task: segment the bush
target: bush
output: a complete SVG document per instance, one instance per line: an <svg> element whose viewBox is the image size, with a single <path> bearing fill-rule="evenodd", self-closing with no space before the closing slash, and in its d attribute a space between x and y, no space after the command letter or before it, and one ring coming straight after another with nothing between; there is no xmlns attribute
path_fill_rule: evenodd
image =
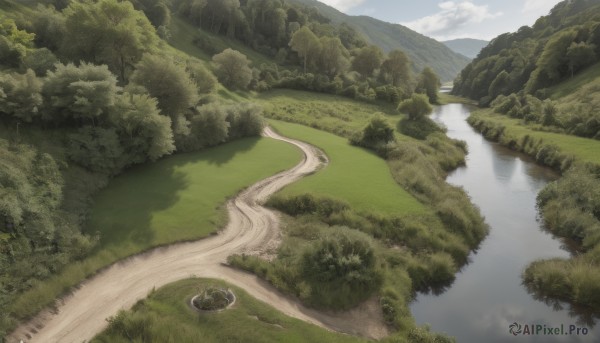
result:
<svg viewBox="0 0 600 343"><path fill-rule="evenodd" d="M432 108L428 101L428 98L424 95L414 93L410 99L405 100L398 105L398 111L408 114L408 120L418 120L431 113L432 112Z"/></svg>
<svg viewBox="0 0 600 343"><path fill-rule="evenodd" d="M423 140L427 138L430 134L437 132L443 132L444 130L438 125L434 121L427 117L422 117L413 120L406 118L400 121L398 125L399 130L402 134L418 139Z"/></svg>
<svg viewBox="0 0 600 343"><path fill-rule="evenodd" d="M308 301L315 306L329 308L349 308L369 298L381 285L383 277L375 251L369 238L363 234L346 229L340 228L334 231L327 237L314 243L303 252L300 269L304 279L308 280L311 287L310 295Z"/></svg>

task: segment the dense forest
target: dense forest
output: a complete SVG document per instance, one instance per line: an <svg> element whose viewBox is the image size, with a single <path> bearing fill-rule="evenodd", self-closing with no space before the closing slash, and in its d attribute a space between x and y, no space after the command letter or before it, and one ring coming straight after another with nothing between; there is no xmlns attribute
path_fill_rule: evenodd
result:
<svg viewBox="0 0 600 343"><path fill-rule="evenodd" d="M589 90L579 92L566 101L556 102L556 89L558 85L572 78L598 62L600 58L600 2L595 0L562 1L552 9L549 15L542 17L531 27L524 26L514 33L506 33L495 38L488 46L483 49L475 60L464 69L455 81L454 94L465 96L478 101L483 106L493 106L498 112L527 121L540 124L550 130L561 131L579 136L600 138L600 119L595 108L595 100L589 96Z"/></svg>
<svg viewBox="0 0 600 343"><path fill-rule="evenodd" d="M260 135L264 125L261 107L249 102L231 102L216 94L240 91L264 91L274 88L290 88L336 94L371 103L381 101L397 105L406 99L406 107L417 101L415 112L436 102L440 81L432 69L426 68L418 75L413 75L409 58L403 51L393 50L386 54L379 47L369 44L349 25L336 25L313 8L273 0L225 1L197 0L74 1L62 0L28 1L24 4L6 0L0 1L0 163L0 307L10 309L18 295L34 287L72 262L85 259L98 243L99 235L83 233L93 195L106 186L110 179L135 165L152 162L177 152L197 151L243 137ZM180 53L167 44L171 38L170 25L175 16L211 34L193 43L213 58L209 62ZM273 61L256 66L244 53L231 49L214 51L214 37L234 38ZM15 321L7 310L0 313L0 331L13 326ZM426 120L416 113L416 137L432 127L420 127ZM367 140L356 144L373 144Z"/></svg>

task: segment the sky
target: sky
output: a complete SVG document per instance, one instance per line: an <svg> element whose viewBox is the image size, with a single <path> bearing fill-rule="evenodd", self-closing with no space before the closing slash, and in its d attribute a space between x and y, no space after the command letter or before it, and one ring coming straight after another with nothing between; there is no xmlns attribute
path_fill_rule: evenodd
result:
<svg viewBox="0 0 600 343"><path fill-rule="evenodd" d="M499 35L506 32L513 32L525 25L532 26L540 16L548 14L551 8L562 0L457 0L453 1L441 0L318 0L350 15L367 15L388 22L401 24L423 34L441 41L459 38L472 38L490 40Z"/></svg>

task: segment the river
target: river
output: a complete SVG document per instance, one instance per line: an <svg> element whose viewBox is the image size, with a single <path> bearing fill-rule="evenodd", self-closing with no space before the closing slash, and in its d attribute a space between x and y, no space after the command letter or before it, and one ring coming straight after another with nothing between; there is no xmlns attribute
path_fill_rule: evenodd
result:
<svg viewBox="0 0 600 343"><path fill-rule="evenodd" d="M557 178L556 174L549 169L537 165L528 157L486 140L469 126L466 120L469 115L469 108L458 103L437 107L431 118L446 126L450 137L466 141L469 149L466 166L455 171L446 179L449 183L464 188L474 202L481 210L491 228L490 233L477 252L470 255L471 262L458 274L454 283L442 295L420 294L410 307L418 324L430 324L432 331L446 333L457 338L457 342L476 343L537 342L600 342L600 330L581 322L578 317L571 314L568 306L557 306L534 299L522 284L521 274L528 264L539 259L571 256L564 243L544 230L538 219L538 212L536 208L536 194L549 182ZM513 336L509 331L509 327L513 322L519 324L524 332L526 325L540 325L549 328L564 328L563 335L523 335ZM571 324L588 330L587 335L567 335Z"/></svg>

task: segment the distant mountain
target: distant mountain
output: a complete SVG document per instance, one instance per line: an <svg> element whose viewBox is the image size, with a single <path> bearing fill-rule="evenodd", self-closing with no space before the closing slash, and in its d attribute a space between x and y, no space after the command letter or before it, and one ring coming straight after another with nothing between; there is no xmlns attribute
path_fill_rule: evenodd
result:
<svg viewBox="0 0 600 343"><path fill-rule="evenodd" d="M476 58L479 53L483 48L489 44L489 41L474 39L467 38L465 39L459 39L444 41L442 43L454 51L465 56L473 59Z"/></svg>
<svg viewBox="0 0 600 343"><path fill-rule="evenodd" d="M410 58L414 65L414 70L419 71L428 66L434 69L440 78L444 81L452 81L464 67L470 62L469 58L455 52L440 42L415 32L404 26L385 22L366 16L349 16L316 0L288 0L289 2L314 7L323 15L329 18L335 23L340 23L344 22L352 26L366 38L370 43L378 46L387 52L396 49L404 51Z"/></svg>

